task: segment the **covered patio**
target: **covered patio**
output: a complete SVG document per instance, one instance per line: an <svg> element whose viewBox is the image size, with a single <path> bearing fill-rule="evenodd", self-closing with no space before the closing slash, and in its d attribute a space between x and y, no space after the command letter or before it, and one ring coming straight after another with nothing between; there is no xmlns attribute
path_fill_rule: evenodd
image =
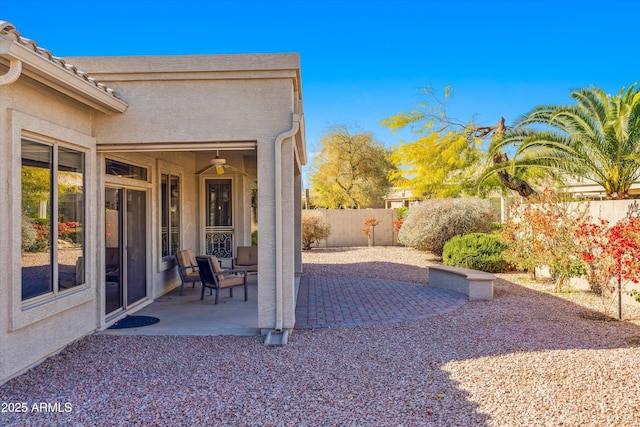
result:
<svg viewBox="0 0 640 427"><path fill-rule="evenodd" d="M428 266L431 262L425 254L397 247L353 247L349 248L318 248L303 254L305 272L296 283L296 316L295 331L323 328L352 327L375 324L386 324L417 320L454 311L467 303L469 298L465 295L428 286ZM230 299L228 290L221 291L219 304L214 305L214 297L205 292L204 300L200 300L201 284L185 286L183 296L179 296L179 288L157 299L151 304L138 311L135 315L157 317L160 322L149 326L124 329L107 329L97 334L103 335L218 336L257 336L262 332L257 327L257 297L258 275L249 274L248 302L244 301L241 289L234 290L234 297ZM358 259L359 263L345 263L345 259Z"/></svg>
<svg viewBox="0 0 640 427"><path fill-rule="evenodd" d="M248 301L244 301L242 289L236 288L234 292L234 297L230 298L228 289L221 290L219 305L214 304L214 297L209 294L208 289L205 293L204 300L200 300L201 288L199 284L194 287L186 285L180 297L178 288L158 298L151 304L136 312L134 316L149 316L159 318L159 322L148 326L122 329L106 329L97 334L104 335L154 335L177 336L181 335L204 336L256 336L261 334L258 325L258 306L257 275L248 275Z"/></svg>

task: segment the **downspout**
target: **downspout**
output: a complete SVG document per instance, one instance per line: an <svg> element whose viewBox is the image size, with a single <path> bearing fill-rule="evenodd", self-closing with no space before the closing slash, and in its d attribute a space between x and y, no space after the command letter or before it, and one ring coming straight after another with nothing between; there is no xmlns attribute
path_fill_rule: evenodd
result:
<svg viewBox="0 0 640 427"><path fill-rule="evenodd" d="M0 86L13 83L20 77L22 70L22 61L15 59L10 59L10 66L8 72L0 77ZM14 25L6 21L0 21L0 37L5 40L12 42L19 41L19 34L15 29Z"/></svg>
<svg viewBox="0 0 640 427"><path fill-rule="evenodd" d="M18 79L21 74L22 70L22 62L18 60L12 59L10 62L10 67L7 73L1 76L0 77L0 86L9 84L13 83Z"/></svg>
<svg viewBox="0 0 640 427"><path fill-rule="evenodd" d="M298 132L302 118L302 114L293 114L292 119L292 125L290 129L278 135L275 141L275 209L276 271L276 319L275 332L281 332L283 328L284 317L283 306L283 288L282 249L283 243L282 228L282 172L281 168L282 162L282 145L285 140L293 136Z"/></svg>

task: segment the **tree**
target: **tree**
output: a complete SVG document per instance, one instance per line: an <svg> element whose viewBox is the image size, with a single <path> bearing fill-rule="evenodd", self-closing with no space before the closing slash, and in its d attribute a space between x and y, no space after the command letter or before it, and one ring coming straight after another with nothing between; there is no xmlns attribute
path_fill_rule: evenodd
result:
<svg viewBox="0 0 640 427"><path fill-rule="evenodd" d="M394 167L388 159L390 151L369 132L362 132L352 133L348 127L341 125L332 127L321 139L321 151L315 159L310 177L314 204L321 207L334 208L358 208L381 202L390 185L389 176Z"/></svg>
<svg viewBox="0 0 640 427"><path fill-rule="evenodd" d="M22 201L22 207L23 211L28 217L33 219L39 217L39 211L41 202L45 202L50 205L50 193L51 173L50 169L24 165L21 169Z"/></svg>
<svg viewBox="0 0 640 427"><path fill-rule="evenodd" d="M511 190L515 191L521 196L525 198L536 194L536 191L530 186L528 182L517 175L528 175L534 177L535 172L535 168L520 168L519 174L514 174L512 169L511 173L504 169L496 170L495 175L503 186ZM491 151L491 147L502 141L507 130L504 117L494 127L480 128L476 131L485 135L493 135L491 139L492 143L489 150L490 154L490 160L492 164L498 166L509 161L508 155L500 150ZM479 182L482 182L483 178L481 175ZM533 170L533 174L529 173Z"/></svg>
<svg viewBox="0 0 640 427"><path fill-rule="evenodd" d="M570 96L576 101L576 105L548 105L538 106L517 120L515 127L507 132L504 137L496 140L490 149L490 155L501 153L509 146L516 146L516 151L511 161L495 164L486 171L485 177L497 173L532 167L544 168L552 173L589 179L602 186L608 199L630 199L629 188L640 176L640 92L633 83L628 89L622 88L617 96L608 95L599 88L593 87L573 91Z"/></svg>
<svg viewBox="0 0 640 427"><path fill-rule="evenodd" d="M473 120L465 122L452 117L447 113L447 102L452 92L451 86L444 89L444 100L439 99L431 88L422 88L422 96L427 99L418 104L418 109L408 112L398 113L380 122L394 132L409 127L413 130L416 140L395 147L391 159L397 168L392 177L404 187L411 188L416 196L445 197L454 197L464 193L473 195L484 194L501 187L501 183L507 187L518 191L519 186L528 185L525 181L505 171L479 181L487 155L483 148L484 138L492 136L499 139L506 128L503 120L494 127L478 127ZM503 162L505 158L495 155L492 161ZM520 169L520 173L526 175L527 171ZM407 178L400 181L400 177Z"/></svg>

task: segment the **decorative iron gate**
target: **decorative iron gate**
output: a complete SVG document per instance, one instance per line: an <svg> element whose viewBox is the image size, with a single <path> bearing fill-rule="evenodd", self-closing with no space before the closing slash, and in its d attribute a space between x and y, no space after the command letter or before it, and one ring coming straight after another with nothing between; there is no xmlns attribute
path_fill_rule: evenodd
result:
<svg viewBox="0 0 640 427"><path fill-rule="evenodd" d="M213 255L220 259L229 258L233 257L233 228L210 227L206 227L205 235L206 253L210 255Z"/></svg>

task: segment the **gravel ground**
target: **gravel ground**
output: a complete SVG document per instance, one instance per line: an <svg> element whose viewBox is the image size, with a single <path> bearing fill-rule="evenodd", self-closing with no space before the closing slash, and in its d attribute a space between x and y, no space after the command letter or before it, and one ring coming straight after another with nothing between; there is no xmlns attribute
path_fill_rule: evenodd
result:
<svg viewBox="0 0 640 427"><path fill-rule="evenodd" d="M0 413L0 425L103 426L135 425L146 426L603 426L640 426L640 372L636 364L640 357L640 321L606 321L593 310L600 303L580 292L556 296L516 275L500 275L493 302L470 302L452 313L404 323L295 331L286 347L266 348L261 337L125 337L97 335L84 338L34 369L0 387L0 402L27 402L28 414ZM304 254L305 274L361 275L400 280L425 281L423 267L437 261L423 254L404 248L357 248L350 250L314 250ZM38 403L60 404L61 412L39 413L31 409Z"/></svg>

